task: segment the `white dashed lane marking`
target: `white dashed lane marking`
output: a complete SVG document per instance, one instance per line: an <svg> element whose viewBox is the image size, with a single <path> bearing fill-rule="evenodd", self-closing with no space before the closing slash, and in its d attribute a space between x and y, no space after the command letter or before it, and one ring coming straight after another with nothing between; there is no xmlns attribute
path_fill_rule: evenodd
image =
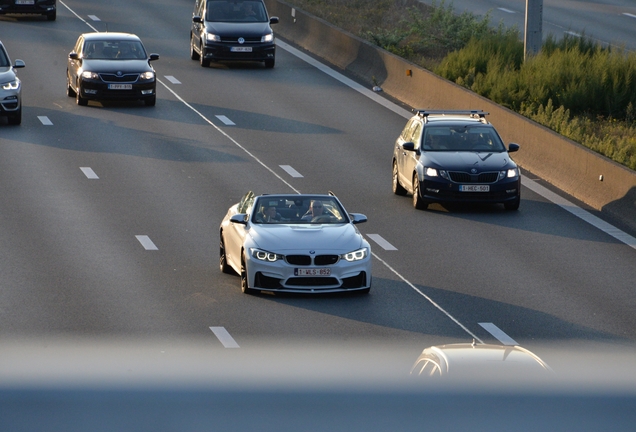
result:
<svg viewBox="0 0 636 432"><path fill-rule="evenodd" d="M301 178L304 176L300 174L300 173L290 166L288 165L279 165L281 169L282 169L287 172L290 176L297 178Z"/></svg>
<svg viewBox="0 0 636 432"><path fill-rule="evenodd" d="M146 250L158 250L158 249L155 245L150 239L147 235L136 235L137 240L139 241Z"/></svg>
<svg viewBox="0 0 636 432"><path fill-rule="evenodd" d="M517 13L516 12L505 8L498 8L498 10L500 10L506 13L513 14Z"/></svg>
<svg viewBox="0 0 636 432"><path fill-rule="evenodd" d="M515 340L510 337L504 332L492 323L479 323L480 327L481 326L504 345L509 346L515 346L519 345Z"/></svg>
<svg viewBox="0 0 636 432"><path fill-rule="evenodd" d="M398 250L395 247L378 234L367 234L367 236L381 247L386 250Z"/></svg>
<svg viewBox="0 0 636 432"><path fill-rule="evenodd" d="M173 76L165 76L165 78L173 84L181 84L181 82Z"/></svg>
<svg viewBox="0 0 636 432"><path fill-rule="evenodd" d="M88 179L99 179L99 178L93 170L89 167L80 167L81 170L85 175Z"/></svg>
<svg viewBox="0 0 636 432"><path fill-rule="evenodd" d="M50 119L46 116L38 116L38 118L43 125L53 125L53 124Z"/></svg>
<svg viewBox="0 0 636 432"><path fill-rule="evenodd" d="M209 327L225 348L239 348L239 346L229 333L224 327Z"/></svg>
<svg viewBox="0 0 636 432"><path fill-rule="evenodd" d="M227 117L223 115L216 115L216 117L226 125L235 125L235 123L233 122Z"/></svg>
<svg viewBox="0 0 636 432"><path fill-rule="evenodd" d="M89 18L93 21L101 21L97 16L93 15L88 15L88 19Z"/></svg>

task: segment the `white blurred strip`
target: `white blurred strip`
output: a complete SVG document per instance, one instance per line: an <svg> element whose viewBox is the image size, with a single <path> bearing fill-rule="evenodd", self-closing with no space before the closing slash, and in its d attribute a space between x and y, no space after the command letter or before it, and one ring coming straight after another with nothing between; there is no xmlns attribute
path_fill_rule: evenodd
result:
<svg viewBox="0 0 636 432"><path fill-rule="evenodd" d="M81 170L85 175L88 179L99 179L99 178L93 170L89 167L80 167Z"/></svg>
<svg viewBox="0 0 636 432"><path fill-rule="evenodd" d="M492 323L479 323L480 327L481 326L504 345L511 346L515 346L519 345L518 343L495 325Z"/></svg>
<svg viewBox="0 0 636 432"><path fill-rule="evenodd" d="M288 165L278 165L291 176L297 178L301 178L304 176L300 174L300 173L290 166Z"/></svg>
<svg viewBox="0 0 636 432"><path fill-rule="evenodd" d="M226 125L235 125L235 123L233 122L227 117L223 115L216 115L216 117Z"/></svg>
<svg viewBox="0 0 636 432"><path fill-rule="evenodd" d="M45 125L53 125L53 124L50 119L46 116L38 116L38 118L44 126Z"/></svg>
<svg viewBox="0 0 636 432"><path fill-rule="evenodd" d="M150 239L147 235L136 235L137 240L139 241L146 250L158 250L158 249L155 245Z"/></svg>
<svg viewBox="0 0 636 432"><path fill-rule="evenodd" d="M173 76L165 76L165 78L173 84L181 84L181 82Z"/></svg>
<svg viewBox="0 0 636 432"><path fill-rule="evenodd" d="M215 335L223 345L226 348L239 348L239 346L229 333L224 327L209 327Z"/></svg>
<svg viewBox="0 0 636 432"><path fill-rule="evenodd" d="M381 247L386 250L398 250L395 247L378 234L367 234L367 236Z"/></svg>

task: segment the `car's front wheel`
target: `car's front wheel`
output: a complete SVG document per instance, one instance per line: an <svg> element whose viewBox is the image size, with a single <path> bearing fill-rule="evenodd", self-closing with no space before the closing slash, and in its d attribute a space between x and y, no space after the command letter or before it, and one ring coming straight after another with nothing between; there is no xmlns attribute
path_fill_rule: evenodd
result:
<svg viewBox="0 0 636 432"><path fill-rule="evenodd" d="M392 180L392 189L394 194L402 196L406 195L407 191L399 182L397 162L393 161Z"/></svg>
<svg viewBox="0 0 636 432"><path fill-rule="evenodd" d="M193 60L199 60L199 55L194 48L194 41L192 35L190 37L190 58Z"/></svg>
<svg viewBox="0 0 636 432"><path fill-rule="evenodd" d="M219 264L219 268L221 272L228 274L233 273L232 268L228 265L227 260L227 255L226 257L224 242L222 234L221 233L220 240L220 247Z"/></svg>
<svg viewBox="0 0 636 432"><path fill-rule="evenodd" d="M520 203L520 196L518 195L515 200L506 202L504 204L504 208L509 211L515 211L519 209Z"/></svg>
<svg viewBox="0 0 636 432"><path fill-rule="evenodd" d="M241 282L241 289L243 293L248 294L253 294L257 291L254 289L249 287L249 283L247 270L246 265L246 260L244 251L241 258L241 270L240 274Z"/></svg>
<svg viewBox="0 0 636 432"><path fill-rule="evenodd" d="M56 19L56 10L53 10L55 11L45 14L45 15L48 21L55 21Z"/></svg>
<svg viewBox="0 0 636 432"><path fill-rule="evenodd" d="M156 104L156 95L149 98L144 99L144 102L146 106L155 106Z"/></svg>
<svg viewBox="0 0 636 432"><path fill-rule="evenodd" d="M81 106L85 106L88 105L88 99L85 98L81 96L81 88L78 84L76 92L76 103Z"/></svg>
<svg viewBox="0 0 636 432"><path fill-rule="evenodd" d="M203 67L209 67L210 65L210 60L205 58L205 52L202 46L201 49L199 57L200 65Z"/></svg>
<svg viewBox="0 0 636 432"><path fill-rule="evenodd" d="M67 96L70 97L76 97L76 93L73 89L70 82L70 78L67 70Z"/></svg>
<svg viewBox="0 0 636 432"><path fill-rule="evenodd" d="M264 61L265 67L270 69L275 67L275 59L269 59Z"/></svg>
<svg viewBox="0 0 636 432"><path fill-rule="evenodd" d="M22 108L20 107L17 111L7 118L9 124L12 125L19 125L21 124L22 116Z"/></svg>
<svg viewBox="0 0 636 432"><path fill-rule="evenodd" d="M420 183L417 174L413 176L413 207L416 209L423 210L428 207L428 203L421 197L420 190Z"/></svg>

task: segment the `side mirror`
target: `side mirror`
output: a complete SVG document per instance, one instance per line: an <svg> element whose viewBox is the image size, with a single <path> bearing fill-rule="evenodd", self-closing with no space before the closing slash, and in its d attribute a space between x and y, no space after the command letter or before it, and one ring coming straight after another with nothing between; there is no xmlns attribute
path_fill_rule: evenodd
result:
<svg viewBox="0 0 636 432"><path fill-rule="evenodd" d="M279 18L275 16L271 17L270 18L269 23L271 24L275 24L279 23Z"/></svg>
<svg viewBox="0 0 636 432"><path fill-rule="evenodd" d="M20 59L16 59L15 61L15 65L14 63L13 68L24 68L25 66L25 65L24 61Z"/></svg>
<svg viewBox="0 0 636 432"><path fill-rule="evenodd" d="M150 61L154 61L159 59L159 54L153 53L151 53L148 60Z"/></svg>
<svg viewBox="0 0 636 432"><path fill-rule="evenodd" d="M247 225L247 214L235 214L237 215L233 215L230 219L230 222L235 223L246 225Z"/></svg>
<svg viewBox="0 0 636 432"><path fill-rule="evenodd" d="M509 145L508 152L509 153L515 152L519 150L520 146L518 144L514 143L510 143Z"/></svg>
<svg viewBox="0 0 636 432"><path fill-rule="evenodd" d="M196 23L203 23L203 21L201 17L199 16L193 16L192 21Z"/></svg>
<svg viewBox="0 0 636 432"><path fill-rule="evenodd" d="M78 60L79 58L79 57L78 53L74 52L70 52L72 53L69 53L69 58L73 60Z"/></svg>
<svg viewBox="0 0 636 432"><path fill-rule="evenodd" d="M415 146L413 142L407 142L402 145L402 149L406 151L413 151L415 150Z"/></svg>
<svg viewBox="0 0 636 432"><path fill-rule="evenodd" d="M353 224L355 224L367 222L367 217L363 214L356 213L352 213L348 216L350 216L352 223Z"/></svg>

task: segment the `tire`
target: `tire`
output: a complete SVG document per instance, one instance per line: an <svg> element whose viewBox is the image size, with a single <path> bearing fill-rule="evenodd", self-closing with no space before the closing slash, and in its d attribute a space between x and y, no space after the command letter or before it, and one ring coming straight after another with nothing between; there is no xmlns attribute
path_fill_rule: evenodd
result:
<svg viewBox="0 0 636 432"><path fill-rule="evenodd" d="M203 48L201 48L201 52L199 56L199 59L201 67L206 67L206 68L210 66L210 60L205 58Z"/></svg>
<svg viewBox="0 0 636 432"><path fill-rule="evenodd" d="M254 289L249 287L249 283L246 266L246 262L244 252L243 253L241 259L241 269L240 273L241 285L241 289L243 293L248 294L254 294L257 292Z"/></svg>
<svg viewBox="0 0 636 432"><path fill-rule="evenodd" d="M51 13L46 14L46 17L48 21L55 21L56 19L56 10L55 10Z"/></svg>
<svg viewBox="0 0 636 432"><path fill-rule="evenodd" d="M403 196L407 194L407 190L399 183L399 180L397 164L394 160L393 164L392 177L392 189L394 194L401 196Z"/></svg>
<svg viewBox="0 0 636 432"><path fill-rule="evenodd" d="M144 99L144 102L146 106L152 107L156 105L156 95L149 98Z"/></svg>
<svg viewBox="0 0 636 432"><path fill-rule="evenodd" d="M428 205L426 201L421 198L419 183L419 179L416 173L413 177L413 206L415 209L422 210L427 209Z"/></svg>
<svg viewBox="0 0 636 432"><path fill-rule="evenodd" d="M516 199L513 201L505 202L504 204L504 208L509 211L515 211L519 209L520 203L520 196L518 195Z"/></svg>
<svg viewBox="0 0 636 432"><path fill-rule="evenodd" d="M194 47L193 38L191 34L190 39L190 58L193 60L199 60L200 57L198 53L195 51Z"/></svg>
<svg viewBox="0 0 636 432"><path fill-rule="evenodd" d="M68 73L68 69L67 72L67 90L66 92L68 97L76 97L76 93L73 89L70 83L70 79Z"/></svg>
<svg viewBox="0 0 636 432"><path fill-rule="evenodd" d="M227 260L227 258L225 252L224 242L222 234L221 233L220 240L220 244L219 267L220 271L227 274L232 274L233 272L232 268L228 265Z"/></svg>
<svg viewBox="0 0 636 432"><path fill-rule="evenodd" d="M76 103L81 106L87 106L88 104L88 99L81 97L81 89L79 85L77 86L76 95Z"/></svg>
<svg viewBox="0 0 636 432"><path fill-rule="evenodd" d="M275 59L269 59L271 60L266 60L264 61L265 67L269 69L274 68L275 64Z"/></svg>
<svg viewBox="0 0 636 432"><path fill-rule="evenodd" d="M16 113L11 115L7 118L8 124L13 125L19 125L21 124L22 116L22 107L20 107L16 112Z"/></svg>

